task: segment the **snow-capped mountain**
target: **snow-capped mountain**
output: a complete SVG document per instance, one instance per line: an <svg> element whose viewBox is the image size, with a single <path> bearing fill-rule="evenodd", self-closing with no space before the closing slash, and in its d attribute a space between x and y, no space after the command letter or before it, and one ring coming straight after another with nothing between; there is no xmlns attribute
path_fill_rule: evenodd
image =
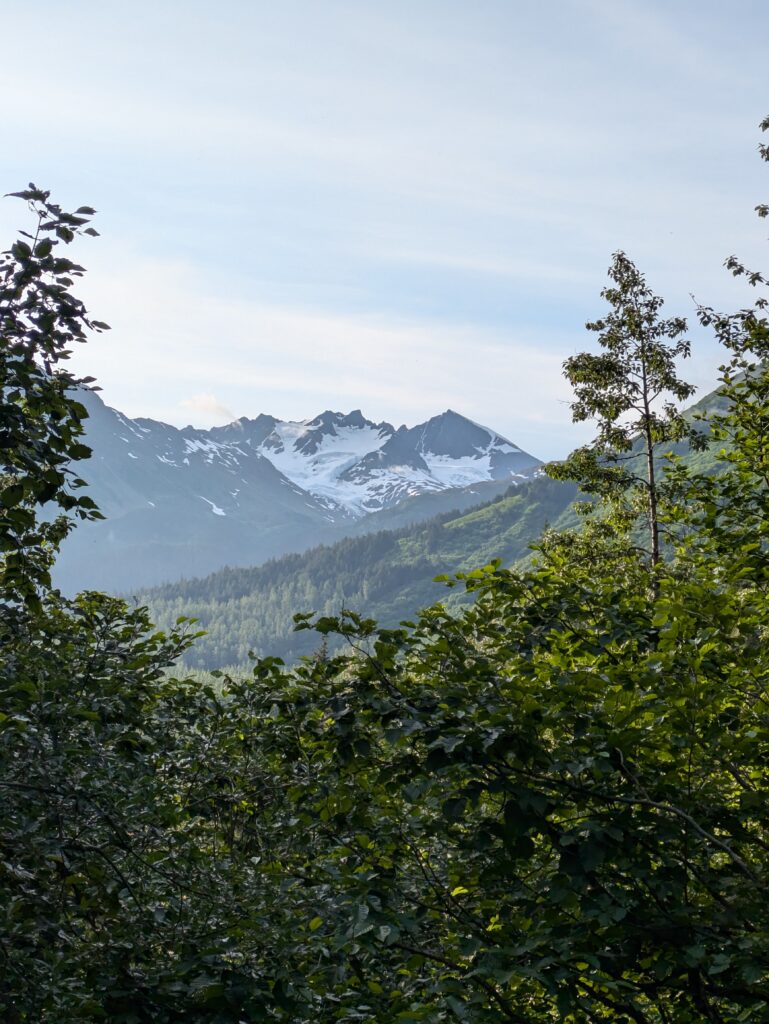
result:
<svg viewBox="0 0 769 1024"><path fill-rule="evenodd" d="M342 481L346 471L357 464L370 453L379 449L394 434L394 428L388 423L373 424L357 410L348 415L327 411L310 420L293 422L262 416L254 420L241 419L230 425L211 431L216 437L255 451L265 458L288 479L317 498L343 507L354 517L366 512L361 506L363 496L358 488L346 487Z"/></svg>
<svg viewBox="0 0 769 1024"><path fill-rule="evenodd" d="M89 410L85 441L94 452L90 460L76 467L107 520L79 525L65 543L57 570L61 587L70 590L88 587L119 590L208 573L225 565L256 565L272 557L336 539L360 528L383 512L391 512L408 498L416 520L437 511L430 495L466 506L480 487L484 498L533 472L540 462L489 428L483 427L450 410L410 429L367 420L358 409L348 414L328 411L305 421L282 421L264 414L208 430L175 427L146 418L132 419L106 406L95 392L83 391L78 397Z"/></svg>
<svg viewBox="0 0 769 1024"><path fill-rule="evenodd" d="M483 427L450 410L410 429L402 426L396 430L389 422L375 423L364 418L359 409L348 414L326 411L311 420L288 422L262 416L254 420L243 419L209 433L220 440L261 453L284 476L320 500L343 508L356 517L378 512L408 497L427 492L466 487L483 481L520 479L540 462L489 428Z"/></svg>
<svg viewBox="0 0 769 1024"><path fill-rule="evenodd" d="M94 392L85 392L79 396L89 411L85 441L92 449L92 457L81 469L97 491L100 508L108 516L123 513L129 506L157 508L182 494L198 501L191 504L216 516L236 515L239 509L251 508L255 502L277 508L285 515L292 511L320 516L330 523L349 513L330 498L316 497L287 478L253 444L222 439L213 432L189 427L182 429L146 418L131 419L105 405Z"/></svg>
<svg viewBox="0 0 769 1024"><path fill-rule="evenodd" d="M384 443L344 470L337 479L337 500L352 510L368 513L387 508L407 497L427 492L467 487L484 481L503 480L510 482L520 479L538 465L539 461L488 428L479 425L448 409L446 412L410 429L403 426L391 434Z"/></svg>

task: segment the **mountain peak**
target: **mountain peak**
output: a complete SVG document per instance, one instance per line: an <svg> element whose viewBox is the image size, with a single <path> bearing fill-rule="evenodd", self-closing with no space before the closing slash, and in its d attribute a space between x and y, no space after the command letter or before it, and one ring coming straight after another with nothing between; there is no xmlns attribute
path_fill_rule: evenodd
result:
<svg viewBox="0 0 769 1024"><path fill-rule="evenodd" d="M343 515L360 516L396 505L403 497L495 481L515 481L538 466L538 461L494 431L473 421L450 407L415 427L400 426L397 430L388 422L375 423L365 417L359 407L346 412L328 408L309 420L283 421L263 412L252 418L243 416L229 424L205 430L188 426L181 430L150 421L131 421L91 399L96 418L114 416L121 425L118 438L133 465L150 447L133 443L152 437L159 447L156 460L160 466L185 466L200 463L223 467L236 478L248 460L263 458L283 477L285 484L306 495L310 504L320 500L327 509L340 508ZM209 499L226 511L228 499L212 493ZM239 495L242 479L233 480L232 495ZM176 452L173 436L185 445L181 455Z"/></svg>
<svg viewBox="0 0 769 1024"><path fill-rule="evenodd" d="M361 429L368 426L384 426L389 424L375 424L364 417L360 409L355 409L348 413L328 409L322 412L310 420L304 421L304 425L309 428L319 428L346 427Z"/></svg>
<svg viewBox="0 0 769 1024"><path fill-rule="evenodd" d="M307 427L327 426L338 422L344 418L344 414L338 411L327 409L322 412L310 420L304 422Z"/></svg>

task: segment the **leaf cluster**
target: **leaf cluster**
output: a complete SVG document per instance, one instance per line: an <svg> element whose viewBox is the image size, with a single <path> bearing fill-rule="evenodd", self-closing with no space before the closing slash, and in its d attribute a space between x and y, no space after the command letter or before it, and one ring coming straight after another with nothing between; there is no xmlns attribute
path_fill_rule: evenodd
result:
<svg viewBox="0 0 769 1024"><path fill-rule="evenodd" d="M23 232L11 248L0 255L0 519L0 578L4 587L24 603L36 600L39 587L50 586L50 566L54 551L70 527L65 516L41 521L38 511L47 504L85 519L99 516L93 500L77 491L84 482L71 471L70 463L90 456L90 450L79 442L85 408L68 392L91 381L74 377L64 366L73 345L85 341L88 330L103 331L108 325L90 318L83 304L71 294L72 280L83 275L83 267L59 253L59 246L72 242L79 234L96 235L89 222L94 210L84 206L71 215L50 201L50 194L30 184L28 189L11 195L27 201L36 223L33 232Z"/></svg>

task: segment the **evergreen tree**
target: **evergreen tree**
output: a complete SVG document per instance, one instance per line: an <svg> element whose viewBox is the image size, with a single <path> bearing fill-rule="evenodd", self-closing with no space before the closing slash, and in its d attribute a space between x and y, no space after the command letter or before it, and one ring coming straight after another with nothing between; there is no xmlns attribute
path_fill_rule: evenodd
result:
<svg viewBox="0 0 769 1024"><path fill-rule="evenodd" d="M659 314L664 301L652 293L643 276L624 252L616 252L608 273L614 283L601 293L612 308L605 316L585 326L598 334L601 354L583 352L566 360L563 372L576 391L571 413L575 422L596 419L599 432L592 444L575 450L563 463L550 464L546 469L553 478L575 480L585 492L609 500L616 523L629 529L642 511L646 521L649 559L653 567L660 561L660 484L656 462L660 448L685 439L692 445L700 443L700 436L668 399L660 409L659 402L667 397L683 403L696 389L678 376L675 360L690 356L690 341L684 337L688 325L682 317L662 319Z"/></svg>

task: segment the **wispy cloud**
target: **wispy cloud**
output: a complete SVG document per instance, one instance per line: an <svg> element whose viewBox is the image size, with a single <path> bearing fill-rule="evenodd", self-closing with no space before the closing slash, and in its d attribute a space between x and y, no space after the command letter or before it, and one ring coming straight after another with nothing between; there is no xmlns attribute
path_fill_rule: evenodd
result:
<svg viewBox="0 0 769 1024"><path fill-rule="evenodd" d="M239 417L210 393L201 393L179 401L179 408L184 410L193 415L199 423L201 420L207 424L219 424L232 422Z"/></svg>

